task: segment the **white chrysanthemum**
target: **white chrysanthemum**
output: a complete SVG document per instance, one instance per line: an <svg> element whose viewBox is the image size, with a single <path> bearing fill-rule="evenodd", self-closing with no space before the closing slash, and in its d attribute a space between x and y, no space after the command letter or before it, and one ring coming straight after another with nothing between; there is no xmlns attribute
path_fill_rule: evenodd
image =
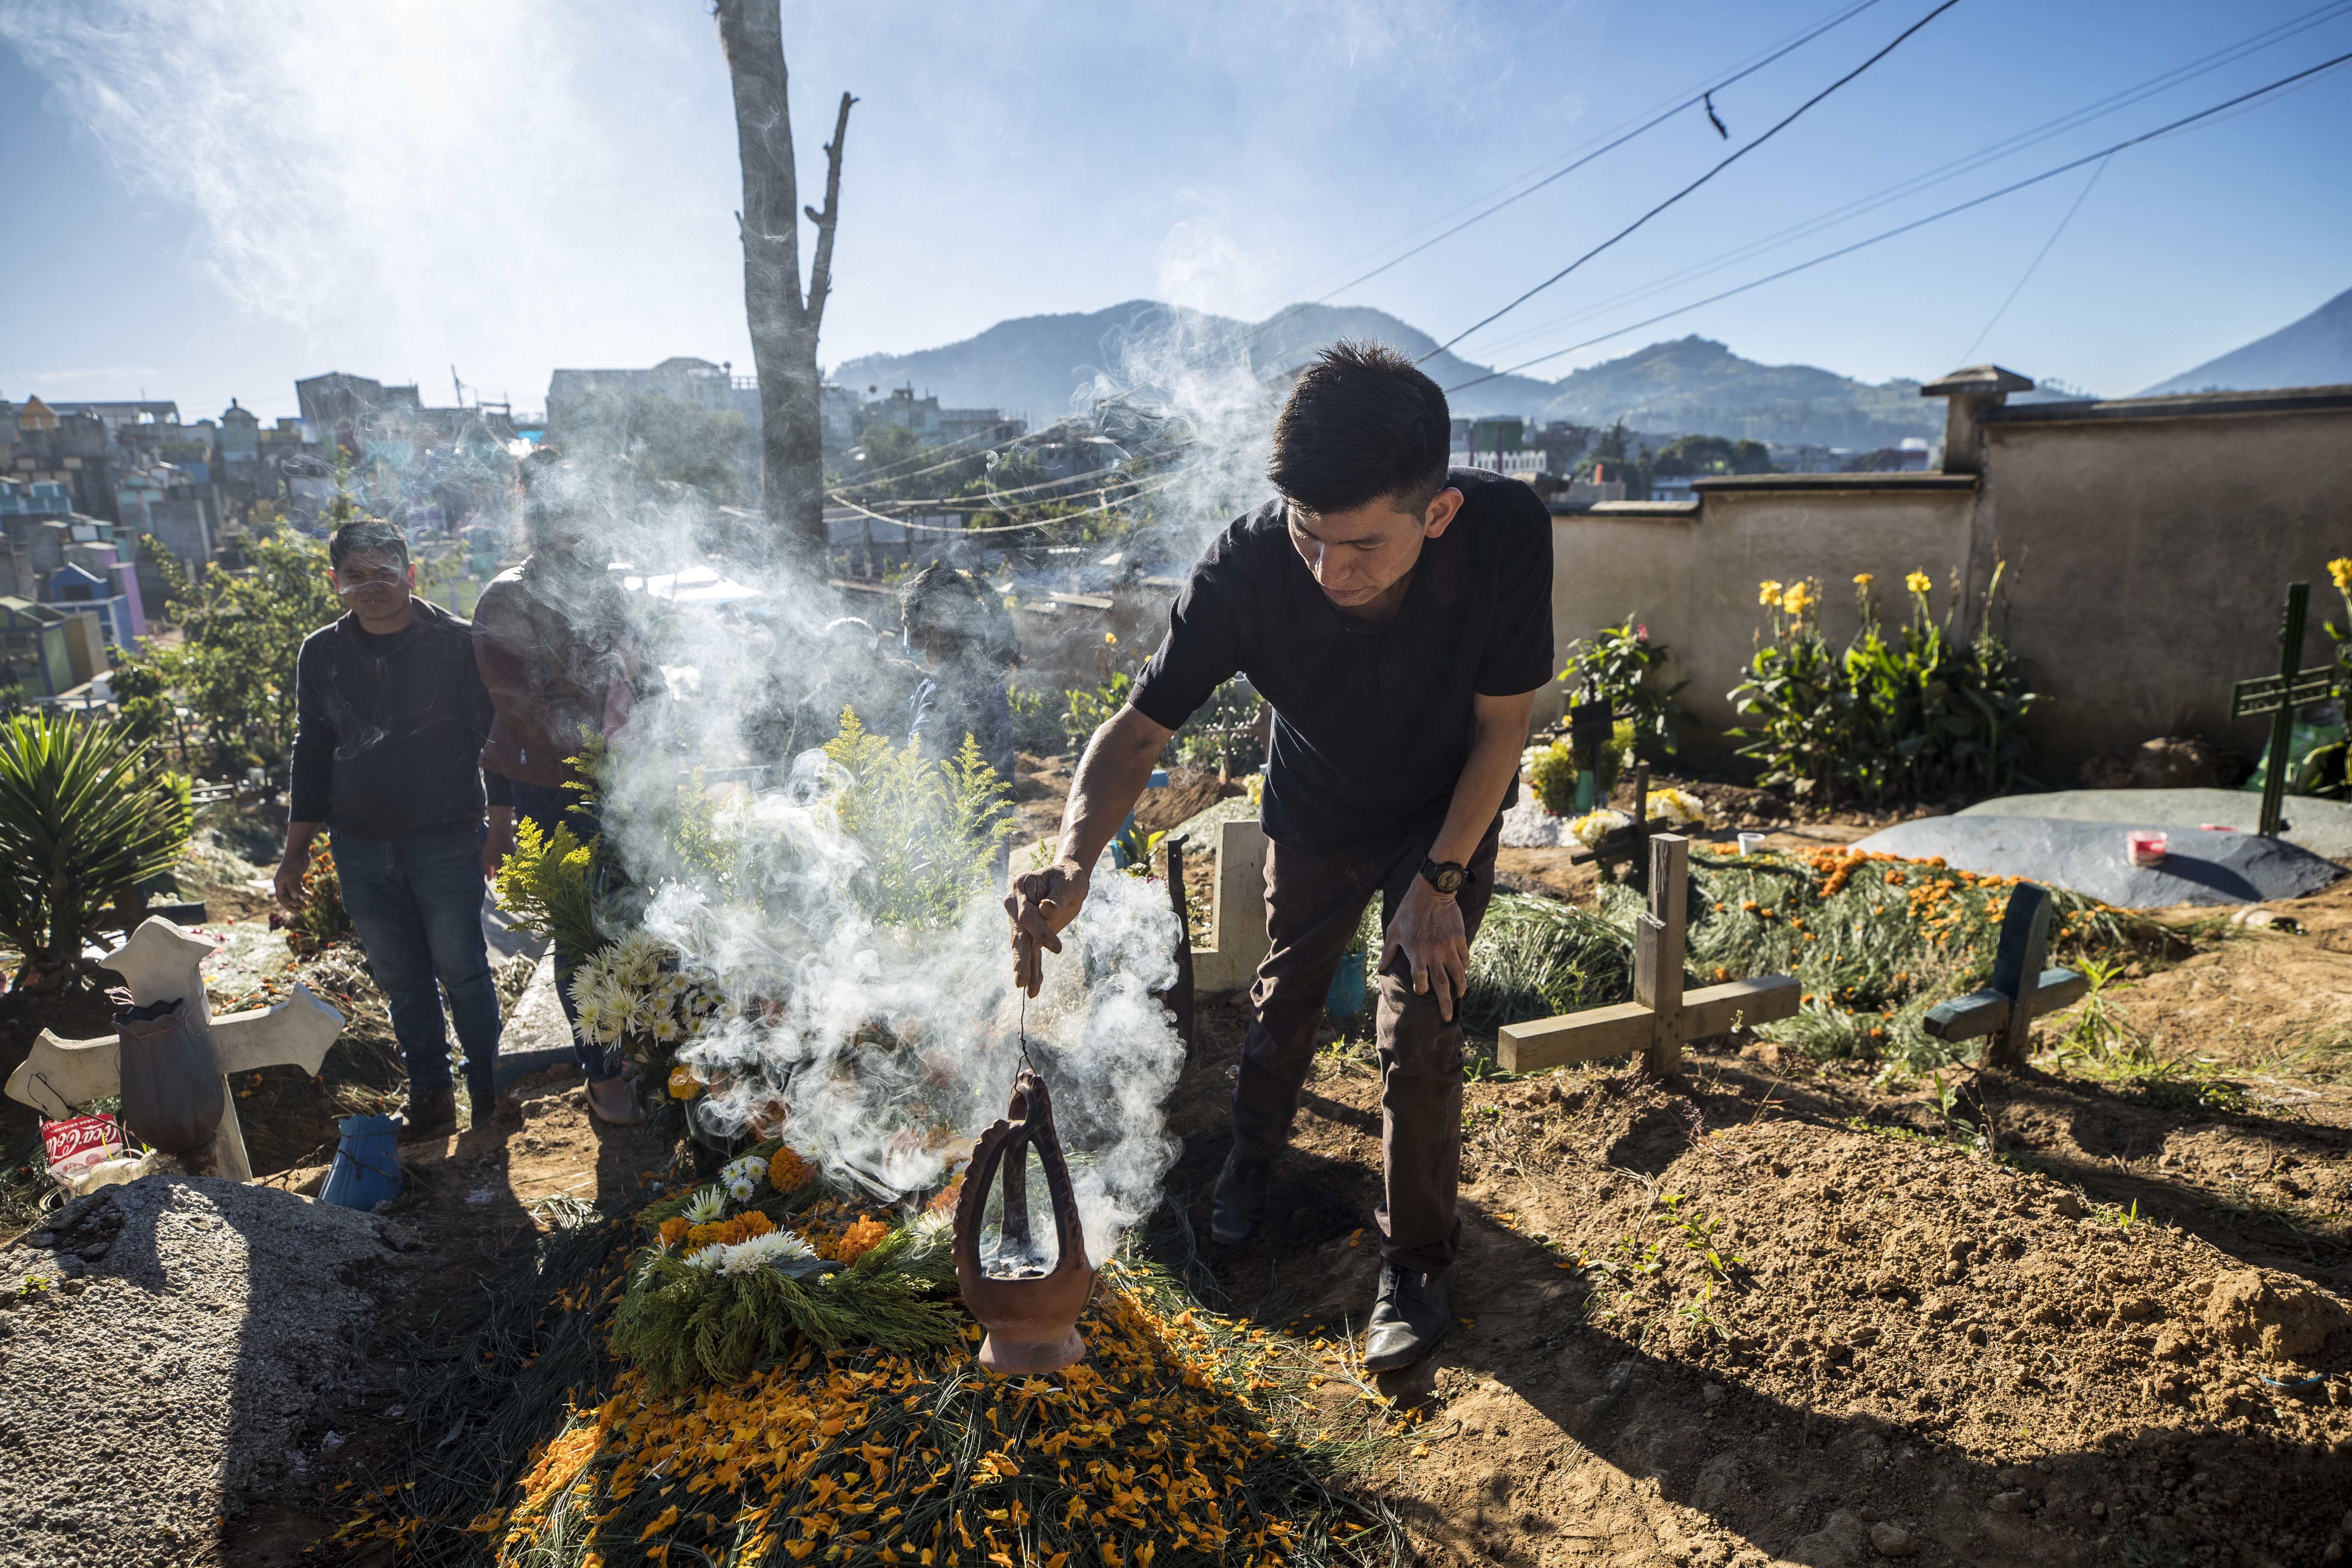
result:
<svg viewBox="0 0 2352 1568"><path fill-rule="evenodd" d="M1704 803L1685 791L1672 786L1650 791L1646 798L1646 816L1653 821L1663 820L1678 826L1704 823L1708 813Z"/></svg>
<svg viewBox="0 0 2352 1568"><path fill-rule="evenodd" d="M815 1250L803 1238L791 1231L774 1230L727 1247L728 1257L721 1267L724 1273L749 1273L764 1267L773 1267L814 1259Z"/></svg>
<svg viewBox="0 0 2352 1568"><path fill-rule="evenodd" d="M656 1042L666 1045L675 1044L682 1037L683 1028L675 1016L666 1013L655 1019L648 1032Z"/></svg>
<svg viewBox="0 0 2352 1568"><path fill-rule="evenodd" d="M1631 826L1632 818L1628 814L1610 808L1601 808L1575 819L1569 826L1569 832L1577 841L1589 848L1598 845L1612 829Z"/></svg>
<svg viewBox="0 0 2352 1568"><path fill-rule="evenodd" d="M689 1267L710 1270L719 1269L727 1260L730 1248L719 1243L710 1243L687 1256L684 1261Z"/></svg>
<svg viewBox="0 0 2352 1568"><path fill-rule="evenodd" d="M720 1180L725 1183L750 1182L756 1185L764 1181L768 1163L760 1157L746 1155L729 1163L720 1172Z"/></svg>
<svg viewBox="0 0 2352 1568"><path fill-rule="evenodd" d="M683 1212L691 1226L715 1223L724 1216L726 1210L726 1194L716 1185L698 1189L689 1200Z"/></svg>
<svg viewBox="0 0 2352 1568"><path fill-rule="evenodd" d="M728 1194L738 1204L748 1203L754 1194L755 1189L752 1184L747 1179L739 1179L728 1184Z"/></svg>

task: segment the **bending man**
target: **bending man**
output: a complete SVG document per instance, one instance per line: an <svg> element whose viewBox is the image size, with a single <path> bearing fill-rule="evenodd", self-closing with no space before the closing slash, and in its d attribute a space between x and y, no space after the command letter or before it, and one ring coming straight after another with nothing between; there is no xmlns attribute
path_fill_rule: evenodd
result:
<svg viewBox="0 0 2352 1568"><path fill-rule="evenodd" d="M1363 1363L1375 1372L1410 1365L1433 1351L1450 1325L1462 1090L1460 1020L1469 947L1491 893L1500 812L1512 802L1534 694L1551 679L1551 556L1549 510L1523 482L1447 465L1452 420L1441 389L1386 347L1339 344L1305 370L1277 420L1270 477L1279 496L1227 526L1198 561L1130 702L1093 734L1075 779L1055 865L1019 878L1009 899L1019 982L1034 994L1043 959L1085 901L1090 868L1137 800L1170 736L1224 680L1243 672L1276 711L1263 801L1270 951L1259 971L1232 1109L1234 1142L1213 1194L1212 1233L1220 1243L1246 1240L1263 1223L1274 1160L1295 1116L1327 990L1370 898L1380 897L1384 933L1378 1018L1384 1132L1383 1267Z"/></svg>

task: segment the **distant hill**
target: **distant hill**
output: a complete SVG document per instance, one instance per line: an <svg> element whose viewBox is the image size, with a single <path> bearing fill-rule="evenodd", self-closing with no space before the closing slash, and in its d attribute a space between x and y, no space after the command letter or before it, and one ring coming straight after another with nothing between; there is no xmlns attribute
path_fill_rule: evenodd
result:
<svg viewBox="0 0 2352 1568"><path fill-rule="evenodd" d="M913 384L919 395L935 395L948 406L996 406L1042 424L1091 405L1102 392L1160 380L1179 361L1188 366L1244 363L1258 379L1270 379L1304 363L1328 343L1349 336L1386 342L1416 355L1435 346L1429 335L1376 309L1311 306L1276 313L1265 323L1252 323L1138 299L1090 313L1045 315L1004 321L961 342L901 355L866 355L843 363L830 378L859 391ZM1540 406L1554 392L1549 384L1526 377L1502 377L1455 400L1462 415L1523 414ZM1444 386L1486 375L1488 368L1442 353L1423 367Z"/></svg>
<svg viewBox="0 0 2352 1568"><path fill-rule="evenodd" d="M841 363L832 379L862 392L909 384L951 406L995 406L1043 424L1090 405L1107 391L1170 381L1172 372L1224 364L1269 381L1341 337L1371 338L1419 355L1435 347L1430 335L1381 310L1361 307L1307 306L1279 312L1262 324L1132 300L1096 312L1006 320L963 342L907 354L865 356ZM1444 353L1424 364L1460 416L1523 416L1603 426L1622 418L1635 430L1699 433L1867 449L1942 432L1943 405L1919 397L1916 380L1873 385L1807 364L1769 366L1741 358L1718 342L1690 336L1575 372L1556 384L1512 374L1463 385L1489 374L1489 368Z"/></svg>
<svg viewBox="0 0 2352 1568"><path fill-rule="evenodd" d="M1719 342L1695 336L1649 346L1619 359L1573 372L1558 384L1544 416L1604 426L1622 418L1631 427L1866 449L1893 445L1906 437L1939 438L1944 422L1944 403L1920 397L1917 380L1896 380L1874 386L1809 364L1766 365L1739 357Z"/></svg>
<svg viewBox="0 0 2352 1568"><path fill-rule="evenodd" d="M2146 389L2139 395L2159 395L2216 389L2248 390L2352 384L2352 289L2347 289L2309 314L2271 334Z"/></svg>

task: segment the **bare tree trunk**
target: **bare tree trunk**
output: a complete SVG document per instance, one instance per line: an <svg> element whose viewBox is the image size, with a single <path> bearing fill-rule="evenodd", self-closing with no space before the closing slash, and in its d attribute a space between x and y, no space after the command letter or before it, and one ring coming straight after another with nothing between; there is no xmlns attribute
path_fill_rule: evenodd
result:
<svg viewBox="0 0 2352 1568"><path fill-rule="evenodd" d="M747 319L761 395L763 502L772 557L821 567L825 546L817 353L820 325L829 285L843 148L853 96L842 94L834 139L827 145L825 206L804 210L818 230L805 300L797 261L800 209L778 0L716 0L717 19L732 83L743 185L743 207L738 217L743 247Z"/></svg>

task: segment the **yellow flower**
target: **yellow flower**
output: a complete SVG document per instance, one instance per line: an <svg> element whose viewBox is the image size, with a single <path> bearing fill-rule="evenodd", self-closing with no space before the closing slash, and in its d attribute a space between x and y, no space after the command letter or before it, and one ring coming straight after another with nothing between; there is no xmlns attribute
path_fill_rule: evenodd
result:
<svg viewBox="0 0 2352 1568"><path fill-rule="evenodd" d="M2334 559L2328 563L2328 570L2334 584L2340 591L2352 592L2352 557Z"/></svg>
<svg viewBox="0 0 2352 1568"><path fill-rule="evenodd" d="M678 1100L689 1100L700 1094L704 1086L687 1065L680 1064L674 1067L667 1079L667 1092L670 1097Z"/></svg>
<svg viewBox="0 0 2352 1568"><path fill-rule="evenodd" d="M1790 586L1782 599L1781 606L1786 613L1793 616L1801 616L1809 610L1814 601L1814 595L1805 583L1800 582Z"/></svg>
<svg viewBox="0 0 2352 1568"><path fill-rule="evenodd" d="M1907 574L1906 579L1906 586L1911 593L1921 595L1927 595L1932 586L1931 578L1923 571L1915 570Z"/></svg>
<svg viewBox="0 0 2352 1568"><path fill-rule="evenodd" d="M1855 574L1853 580L1856 585L1866 588L1874 582L1874 574L1867 572Z"/></svg>
<svg viewBox="0 0 2352 1568"><path fill-rule="evenodd" d="M1115 634L1107 632L1104 639L1106 643L1115 645L1118 640Z"/></svg>
<svg viewBox="0 0 2352 1568"><path fill-rule="evenodd" d="M1777 580L1766 580L1759 584L1759 604L1769 606L1778 603L1781 597L1782 586Z"/></svg>

